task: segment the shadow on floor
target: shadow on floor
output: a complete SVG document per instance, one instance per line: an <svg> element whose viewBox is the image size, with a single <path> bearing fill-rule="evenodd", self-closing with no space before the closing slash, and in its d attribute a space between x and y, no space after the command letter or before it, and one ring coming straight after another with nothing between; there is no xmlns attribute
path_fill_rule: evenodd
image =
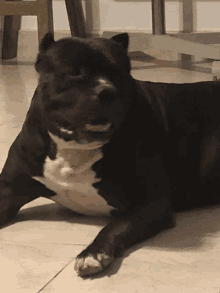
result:
<svg viewBox="0 0 220 293"><path fill-rule="evenodd" d="M217 207L197 210L188 212L178 213L176 221L177 225L173 229L167 230L148 240L142 242L134 246L127 250L123 257L118 258L100 273L95 274L91 277L83 277L86 279L95 279L116 274L120 268L124 258L126 258L131 254L137 250L142 249L150 250L181 251L198 251L210 249L214 246L216 240L220 239L220 206ZM56 222L64 221L69 223L78 224L92 225L104 227L106 225L111 221L111 217L94 217L81 215L70 210L55 203L38 206L25 208L21 210L13 221L7 226L15 224L16 222L31 221L35 220L40 221L52 221Z"/></svg>

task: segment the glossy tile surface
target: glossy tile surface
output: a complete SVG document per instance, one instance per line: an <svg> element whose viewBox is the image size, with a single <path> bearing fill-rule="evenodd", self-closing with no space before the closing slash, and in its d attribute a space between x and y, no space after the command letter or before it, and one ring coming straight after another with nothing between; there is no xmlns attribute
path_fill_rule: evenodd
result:
<svg viewBox="0 0 220 293"><path fill-rule="evenodd" d="M48 200L41 198L23 207L13 223L0 231L1 292L56 293L83 292L112 292L117 293L122 292L133 293L137 292L178 293L219 293L220 289L219 273L220 269L220 208L210 209L178 214L176 227L157 236L128 251L124 259L118 259L100 278L82 279L77 276L74 270L74 257L85 248L108 222L110 218L104 217L100 218L80 216ZM32 65L21 64L17 65L0 65L0 167L2 167L7 156L8 149L18 133L22 125L37 83L37 76ZM203 64L202 73L173 67L167 62L132 60L133 76L143 80L167 82L194 82L212 79L211 72L211 64Z"/></svg>

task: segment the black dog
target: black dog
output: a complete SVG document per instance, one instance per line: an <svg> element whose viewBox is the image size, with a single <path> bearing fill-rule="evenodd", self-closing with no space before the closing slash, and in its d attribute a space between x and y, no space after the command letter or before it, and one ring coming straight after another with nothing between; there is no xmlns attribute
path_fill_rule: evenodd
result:
<svg viewBox="0 0 220 293"><path fill-rule="evenodd" d="M174 212L219 203L220 149L220 125L219 102L220 86L218 82L205 82L190 84L172 84L137 81L130 74L130 62L127 55L128 34L121 34L109 39L90 39L66 38L55 42L52 35L47 33L40 45L40 50L35 67L39 75L39 83L22 129L12 145L0 178L0 224L5 223L15 217L20 208L25 204L41 196L50 198L82 214L110 214L113 220L100 232L92 243L76 259L75 269L79 275L89 275L100 271L115 258L122 255L127 248L175 225Z"/></svg>

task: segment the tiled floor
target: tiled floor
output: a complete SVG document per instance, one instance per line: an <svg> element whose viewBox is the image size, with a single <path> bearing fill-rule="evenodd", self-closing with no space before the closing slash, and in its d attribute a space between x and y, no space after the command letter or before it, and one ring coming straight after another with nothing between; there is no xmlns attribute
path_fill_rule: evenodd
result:
<svg viewBox="0 0 220 293"><path fill-rule="evenodd" d="M118 259L105 275L95 279L82 279L75 274L74 267L74 257L90 243L101 229L110 220L106 218L100 218L79 216L47 199L39 199L22 208L13 224L0 230L0 273L1 277L0 290L5 293L28 293L93 292L117 293L122 292L133 293L137 292L178 293L220 293L220 208L210 209L178 214L176 228L165 232L139 246L133 248L127 252L124 259ZM21 64L17 65L0 65L0 163L2 168L5 161L9 147L20 129L37 83L37 76L32 65ZM132 74L137 78L144 80L170 82L192 82L212 79L211 74L190 71L167 66L152 60L150 62L140 61L132 61L133 69ZM205 65L209 69L210 63Z"/></svg>

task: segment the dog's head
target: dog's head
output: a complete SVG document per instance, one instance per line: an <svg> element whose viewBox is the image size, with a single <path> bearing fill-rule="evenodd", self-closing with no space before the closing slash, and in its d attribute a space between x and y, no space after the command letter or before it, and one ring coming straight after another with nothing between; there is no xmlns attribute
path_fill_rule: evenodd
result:
<svg viewBox="0 0 220 293"><path fill-rule="evenodd" d="M132 78L130 74L130 61L127 55L128 41L128 34L121 34L109 39L95 39L65 38L58 41L54 41L53 34L47 33L41 42L35 67L39 75L39 88L40 97L46 118L48 130L51 136L56 139L61 139L69 143L73 141L75 145L94 146L102 145L109 141L111 136L119 127L123 121L131 101Z"/></svg>

